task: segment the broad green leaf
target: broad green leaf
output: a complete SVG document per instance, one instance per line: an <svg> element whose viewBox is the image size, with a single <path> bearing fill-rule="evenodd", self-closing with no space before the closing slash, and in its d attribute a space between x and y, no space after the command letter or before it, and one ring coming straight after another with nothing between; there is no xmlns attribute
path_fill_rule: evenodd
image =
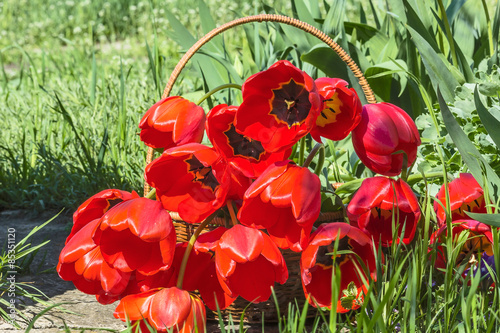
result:
<svg viewBox="0 0 500 333"><path fill-rule="evenodd" d="M388 0L387 4L389 8L387 9L395 15L396 15L398 20L404 24L407 22L405 10L405 6L402 0Z"/></svg>
<svg viewBox="0 0 500 333"><path fill-rule="evenodd" d="M326 74L327 76L341 78L347 81L351 80L350 79L347 73L349 70L347 66L335 52L329 47L325 45L317 45L308 52L301 56L302 61L307 62L315 66Z"/></svg>
<svg viewBox="0 0 500 333"><path fill-rule="evenodd" d="M416 30L408 26L407 28L411 35L418 49L427 72L431 80L431 82L436 91L439 85L439 87L445 100L448 102L454 101L454 90L459 84L449 69L450 64L445 62Z"/></svg>
<svg viewBox="0 0 500 333"><path fill-rule="evenodd" d="M222 78L227 76L221 68L222 76L210 59L202 55L196 55L190 60L194 63L198 63L199 66L195 66L195 68L199 68L203 73L205 77L210 79L207 80L208 88L212 89L223 84L228 80ZM173 14L169 11L165 9L165 14L173 30L168 36L174 40L183 48L187 50L197 41L191 34Z"/></svg>
<svg viewBox="0 0 500 333"><path fill-rule="evenodd" d="M309 9L304 2L304 0L293 0L297 13L299 20L311 24L311 25L319 28L318 24L314 19Z"/></svg>
<svg viewBox="0 0 500 333"><path fill-rule="evenodd" d="M326 34L331 35L338 35L344 30L345 12L345 0L336 1L335 5L330 7L324 22L322 29Z"/></svg>
<svg viewBox="0 0 500 333"><path fill-rule="evenodd" d="M407 69L406 63L402 60L399 59L394 61L399 65L397 65L392 61L390 61L378 64L369 68L365 71L365 75L370 85L376 94L380 96L385 101L390 101L391 86L393 80L392 73L400 73L398 75L401 88L399 95L405 90L407 82L407 77L405 73Z"/></svg>
<svg viewBox="0 0 500 333"><path fill-rule="evenodd" d="M486 184L484 184L483 177L484 172L490 188L494 199L498 198L500 183L500 179L494 170L490 167L486 161L478 151L474 145L469 139L453 116L446 103L439 89L438 89L437 94L444 123L451 138L462 156L462 158L478 183L484 188Z"/></svg>
<svg viewBox="0 0 500 333"><path fill-rule="evenodd" d="M467 0L452 0L446 9L446 15L450 23L452 23L456 15Z"/></svg>
<svg viewBox="0 0 500 333"><path fill-rule="evenodd" d="M468 216L475 220L493 227L500 227L500 214L492 214L476 213L468 212L464 211Z"/></svg>
<svg viewBox="0 0 500 333"><path fill-rule="evenodd" d="M436 52L440 52L440 50L436 40L435 36L430 34L428 25L425 25L422 20L423 20L422 16L414 10L412 6L408 4L408 0L403 0L405 3L406 12L407 16L407 25L416 31L420 37L424 39L432 48ZM427 7L426 11L428 12L429 10Z"/></svg>
<svg viewBox="0 0 500 333"><path fill-rule="evenodd" d="M493 40L493 44L495 47L495 51L498 51L498 40L500 29L500 1L498 0L497 1L496 9L494 17L492 21L492 30Z"/></svg>
<svg viewBox="0 0 500 333"><path fill-rule="evenodd" d="M474 92L474 98L477 112L481 120L481 121L491 138L500 149L500 121L489 112L483 104L480 99L478 90L477 85Z"/></svg>
<svg viewBox="0 0 500 333"><path fill-rule="evenodd" d="M198 3L199 11L200 15L199 15L203 32L206 34L212 30L216 28L216 25L211 14L209 8L203 0L199 0ZM207 49L216 50L222 53L224 47L221 35L216 36L206 45Z"/></svg>

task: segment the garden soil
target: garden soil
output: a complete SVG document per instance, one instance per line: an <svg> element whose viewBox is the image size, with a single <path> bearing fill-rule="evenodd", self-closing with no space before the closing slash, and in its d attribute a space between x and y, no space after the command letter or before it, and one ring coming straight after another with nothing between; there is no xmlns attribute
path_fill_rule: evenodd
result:
<svg viewBox="0 0 500 333"><path fill-rule="evenodd" d="M53 308L37 318L30 332L35 333L43 333L64 332L64 327L69 327L71 332L102 332L111 330L120 331L126 327L121 321L114 318L113 313L117 303L106 305L102 305L97 302L94 296L85 294L77 290L71 282L64 281L58 277L55 268L57 264L59 254L72 225L71 213L62 211L57 217L31 237L29 243L36 245L50 239L50 242L41 248L35 256L25 271L16 274L16 283L23 283L36 288L44 294L39 297L44 300L44 304L38 303L19 297L15 299L17 309L21 310L23 316L17 315L16 322L20 325L21 329L15 327L0 318L0 333L21 332L26 329L35 316L53 304L61 304L60 306ZM4 248L7 241L7 235L14 230L15 237L17 242L26 236L33 228L42 224L57 214L57 211L38 213L22 210L5 210L0 212L0 249ZM217 322L208 322L207 327L207 333L220 332ZM277 326L273 324L265 324L265 333L279 332ZM262 332L261 324L249 326L247 332L252 333ZM239 332L239 326L234 330Z"/></svg>

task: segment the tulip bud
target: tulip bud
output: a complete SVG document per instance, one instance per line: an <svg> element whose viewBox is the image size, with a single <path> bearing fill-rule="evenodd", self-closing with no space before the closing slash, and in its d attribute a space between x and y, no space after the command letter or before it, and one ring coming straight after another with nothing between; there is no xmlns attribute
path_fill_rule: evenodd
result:
<svg viewBox="0 0 500 333"><path fill-rule="evenodd" d="M413 120L405 111L394 105L387 103L376 103L363 106L363 110L361 115L362 119L358 126L352 132L352 140L355 151L362 162L371 170L377 173L387 176L395 176L401 173L403 165L403 152L407 155L408 166L414 162L416 158L417 148L421 143L418 130Z"/></svg>

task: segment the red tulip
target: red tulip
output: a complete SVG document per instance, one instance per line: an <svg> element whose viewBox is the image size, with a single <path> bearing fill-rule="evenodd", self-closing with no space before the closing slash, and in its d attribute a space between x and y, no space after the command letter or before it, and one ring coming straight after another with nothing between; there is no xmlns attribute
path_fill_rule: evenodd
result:
<svg viewBox="0 0 500 333"><path fill-rule="evenodd" d="M135 191L131 193L115 189L106 189L96 194L88 199L77 209L73 215L73 226L70 235L66 238L66 243L84 226L95 219L98 219L102 217L104 213L119 203L135 198L139 197Z"/></svg>
<svg viewBox="0 0 500 333"><path fill-rule="evenodd" d="M208 113L206 127L207 135L214 146L221 155L247 177L256 178L272 163L286 159L291 154L291 149L287 149L276 153L270 153L265 150L260 142L247 137L240 133L235 129L234 122L235 116L238 108L234 106L228 106L224 104L215 107Z"/></svg>
<svg viewBox="0 0 500 333"><path fill-rule="evenodd" d="M321 142L321 137L336 141L344 139L359 123L361 120L362 104L356 92L353 88L347 88L349 82L336 78L320 78L314 81L323 100L323 109L317 119L316 124L311 131L311 135L316 141Z"/></svg>
<svg viewBox="0 0 500 333"><path fill-rule="evenodd" d="M57 268L58 274L63 280L72 281L77 289L87 294L96 295L97 300L103 304L108 304L113 302L127 294L126 290L129 286L131 276L131 272L123 272L112 268L103 259L99 246L92 240L92 236L98 226L100 221L97 219L82 227L67 243L61 252Z"/></svg>
<svg viewBox="0 0 500 333"><path fill-rule="evenodd" d="M137 294L127 296L121 300L114 313L115 318L125 321L129 320L133 322L144 320L152 327L161 332L184 333L199 332L201 333L206 332L206 317L205 308L202 301L197 297L184 290L179 289L175 287L169 288L160 288ZM143 332L150 332L144 323L141 327Z"/></svg>
<svg viewBox="0 0 500 333"><path fill-rule="evenodd" d="M321 184L318 176L310 172L308 168L300 167L289 161L282 161L270 166L246 191L241 209L239 210L238 217L242 224L257 228L265 228L274 242L282 249L289 249L298 252L304 249L307 245L313 224L319 216L321 205Z"/></svg>
<svg viewBox="0 0 500 333"><path fill-rule="evenodd" d="M203 137L204 132L205 114L201 107L179 96L172 96L161 100L152 106L145 114L141 120L139 126L141 130L140 137L143 142L147 145L154 148L164 148L166 149L188 143L200 143Z"/></svg>
<svg viewBox="0 0 500 333"><path fill-rule="evenodd" d="M164 208L170 211L178 212L182 219L193 224L200 222L214 212L224 204L229 188L231 175L227 170L225 163L221 162L219 154L212 148L199 144L194 143L168 149L160 157L156 159L146 167L145 176L147 182L156 189L157 196L161 201Z"/></svg>
<svg viewBox="0 0 500 333"><path fill-rule="evenodd" d="M216 244L215 253L216 270L219 280L224 291L231 297L237 297L238 295L251 302L257 303L267 301L272 293L271 289L276 281L281 284L285 283L288 278L288 271L284 259L279 250L276 246L266 234L259 230L246 227L242 225L237 225L224 232Z"/></svg>
<svg viewBox="0 0 500 333"><path fill-rule="evenodd" d="M376 243L381 242L383 246L391 246L393 239L393 224L398 227L397 232L397 243L401 237L404 244L409 244L414 236L421 213L416 197L409 185L399 178L396 182L392 179L384 177L373 177L364 180L361 186L352 199L347 208L348 214L350 221L357 223L358 227L372 237ZM403 226L405 226L405 230L403 235L401 235Z"/></svg>
<svg viewBox="0 0 500 333"><path fill-rule="evenodd" d="M300 265L303 289L306 297L310 296L310 304L331 309L332 303L332 268L334 260L338 265L341 275L339 299L337 305L337 312L343 313L360 307L363 299L363 294L366 290L363 281L359 276L360 272L367 281L367 276L363 273L362 266L357 260L358 256L367 268L371 276L375 277L376 269L372 243L368 236L357 228L342 222L321 224L312 235L310 243L301 256ZM332 258L331 254L334 250L334 243L339 238L337 251L349 250L355 254L342 254ZM347 290L351 293L347 296L343 290Z"/></svg>
<svg viewBox="0 0 500 333"><path fill-rule="evenodd" d="M450 208L452 215L451 219L454 221L460 219L470 219L464 212L486 213L486 205L482 188L470 173L461 173L459 177L450 182L448 188L450 200ZM443 185L440 189L436 197L437 200L434 203L434 208L440 225L446 224L446 214L445 209L446 205L445 186Z"/></svg>
<svg viewBox="0 0 500 333"><path fill-rule="evenodd" d="M302 137L309 133L315 123L322 105L321 100L314 83L311 77L285 60L277 62L268 69L253 75L244 82L242 89L243 101L236 114L235 129L247 137L260 142L266 151L275 152L291 147Z"/></svg>
<svg viewBox="0 0 500 333"><path fill-rule="evenodd" d="M93 237L95 242L100 245L103 258L110 266L124 272L136 271L145 275L151 275L168 268L172 263L176 239L176 235L170 215L158 201L142 198L138 198L124 202L108 212L101 218L99 226Z"/></svg>
<svg viewBox="0 0 500 333"><path fill-rule="evenodd" d="M363 106L360 123L352 132L352 140L355 151L362 162L371 170L377 173L387 176L395 176L401 173L403 165L403 153L396 153L403 150L406 154L408 159L408 165L411 165L416 159L417 148L421 143L417 128L413 120L405 111L394 105L387 103L376 103Z"/></svg>
<svg viewBox="0 0 500 333"><path fill-rule="evenodd" d="M452 225L452 236L455 241L462 232L468 232L469 234L457 257L457 264L459 264L467 257L471 255L478 255L484 253L492 257L493 253L493 238L490 226L471 219L455 220ZM431 245L437 242L444 243L447 232L447 225L443 224L437 231L432 234L430 241ZM446 263L444 250L441 246L437 246L438 251L435 263L436 268L446 268Z"/></svg>
<svg viewBox="0 0 500 333"><path fill-rule="evenodd" d="M172 263L176 237L170 215L161 206L159 202L143 198L136 198L120 203L105 213L102 218L93 220L84 226L67 242L60 255L57 270L62 279L72 281L79 290L88 294L96 295L98 301L104 304L111 303L125 295L149 288L150 282L144 282L145 276L154 274L161 270L166 270Z"/></svg>

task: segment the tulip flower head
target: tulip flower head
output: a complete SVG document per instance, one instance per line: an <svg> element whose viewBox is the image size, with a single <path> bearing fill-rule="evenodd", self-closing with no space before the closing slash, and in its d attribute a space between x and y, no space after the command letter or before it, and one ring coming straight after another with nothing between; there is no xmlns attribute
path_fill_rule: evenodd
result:
<svg viewBox="0 0 500 333"><path fill-rule="evenodd" d="M321 137L336 141L344 139L359 123L361 120L362 105L357 94L353 88L347 88L348 83L342 79L332 78L320 78L315 81L318 91L322 98L323 102L323 108L316 120L316 124L311 131L311 135L316 141L321 142Z"/></svg>
<svg viewBox="0 0 500 333"><path fill-rule="evenodd" d="M334 262L339 265L341 273L340 293L336 311L343 313L360 307L363 299L363 293L366 289L359 273L363 274L360 263L356 263L357 257L361 258L372 277L375 273L375 260L372 243L369 237L359 229L343 222L321 224L311 237L311 241L302 254L300 264L303 289L306 297L310 296L310 303L315 306L332 308L332 292L331 288L332 272ZM351 251L356 254L342 254L332 257L335 242L338 238L338 244L337 251ZM368 280L368 276L364 275L364 279Z"/></svg>
<svg viewBox="0 0 500 333"><path fill-rule="evenodd" d="M417 199L408 184L400 179L396 181L392 179L384 177L372 177L364 180L361 186L352 199L347 208L348 214L350 221L356 223L359 228L372 237L376 243L381 242L382 246L389 246L392 244L394 231L393 226L397 227L397 234L396 241L402 240L404 244L409 244L414 236L419 219L421 214ZM403 226L405 227L403 235Z"/></svg>
<svg viewBox="0 0 500 333"><path fill-rule="evenodd" d="M281 161L272 165L255 180L245 193L243 203L238 215L239 220L245 225L266 230L275 243L282 249L289 249L298 252L306 247L313 224L320 214L321 202L320 192L321 186L320 179L306 168L298 166L289 161Z"/></svg>
<svg viewBox="0 0 500 333"><path fill-rule="evenodd" d="M184 290L174 287L169 288L159 288L136 294L127 296L121 300L114 313L115 318L125 321L130 320L133 324L137 321L145 320L151 326L159 332L190 333L196 331L202 333L206 332L205 324L206 318L205 308L203 302L197 297ZM143 332L149 332L148 326L141 322L141 328Z"/></svg>
<svg viewBox="0 0 500 333"><path fill-rule="evenodd" d="M415 124L411 117L403 110L396 106L389 103L375 103L364 105L361 115L361 120L359 124L352 132L352 142L356 153L362 162L371 170L377 173L387 176L396 176L400 174L403 166L403 156L402 151L407 155L407 164L410 165L416 160L417 147L421 144L419 133Z"/></svg>
<svg viewBox="0 0 500 333"><path fill-rule="evenodd" d="M145 114L139 124L141 140L150 147L167 149L173 147L188 143L200 143L203 137L205 121L205 114L202 108L184 98L177 96L172 96L161 100L152 106Z"/></svg>
<svg viewBox="0 0 500 333"><path fill-rule="evenodd" d="M301 138L310 132L322 107L321 99L313 80L309 75L292 65L289 61L282 60L277 62L268 69L253 75L245 81L242 88L243 100L236 114L235 126L237 131L249 138L259 141L267 152L275 152L289 148Z"/></svg>
<svg viewBox="0 0 500 333"><path fill-rule="evenodd" d="M246 227L242 225L237 225L224 232L217 244L215 250L215 258L217 274L222 287L227 294L231 297L237 297L238 295L251 302L260 302L267 301L271 295L273 286L275 282L282 284L288 279L288 271L283 257L277 246L273 242L266 234L257 229Z"/></svg>
<svg viewBox="0 0 500 333"><path fill-rule="evenodd" d="M486 203L484 197L484 191L471 173L461 173L459 177L455 179L448 184L448 188L450 200L450 209L452 214L451 219L453 221L464 219L471 219L464 212L486 213ZM446 223L446 211L445 213L446 201L445 186L443 185L436 196L436 200L434 203L434 207L438 219L438 223L442 225Z"/></svg>

